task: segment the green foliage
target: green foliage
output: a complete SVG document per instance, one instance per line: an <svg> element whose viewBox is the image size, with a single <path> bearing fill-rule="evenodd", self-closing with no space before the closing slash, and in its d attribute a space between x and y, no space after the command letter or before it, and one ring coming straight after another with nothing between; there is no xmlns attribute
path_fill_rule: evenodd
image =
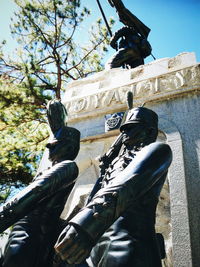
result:
<svg viewBox="0 0 200 267"><path fill-rule="evenodd" d="M0 185L0 204L5 202L8 197L9 196L11 191L10 187L9 187L5 185Z"/></svg>
<svg viewBox="0 0 200 267"><path fill-rule="evenodd" d="M39 100L29 94L29 90L25 87L18 85L10 84L12 83L4 81L0 81L0 138L1 142L0 159L0 170L1 184L4 183L12 184L20 181L24 184L30 182L35 172L38 162L42 155L48 135L48 128L45 116L41 111L44 109L43 102L39 103Z"/></svg>
<svg viewBox="0 0 200 267"><path fill-rule="evenodd" d="M87 32L83 34L85 20L90 14L89 9L82 6L80 0L69 1L49 0L14 0L18 7L11 24L11 33L18 43L14 57L5 56L4 51L5 41L0 46L0 141L1 145L0 156L0 170L1 184L12 184L20 181L25 184L31 180L36 170L48 137L48 127L46 121L46 107L47 101L55 97L61 99L62 91L66 88L68 81L79 79L97 71L101 71L103 67L101 63L103 57L107 51L107 47L109 39L107 30L100 19L92 26L87 37ZM110 19L110 25L112 26L114 21Z"/></svg>

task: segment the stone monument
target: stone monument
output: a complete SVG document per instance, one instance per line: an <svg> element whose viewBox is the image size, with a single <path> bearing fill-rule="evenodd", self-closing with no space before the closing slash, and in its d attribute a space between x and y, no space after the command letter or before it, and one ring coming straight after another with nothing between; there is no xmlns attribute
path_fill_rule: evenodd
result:
<svg viewBox="0 0 200 267"><path fill-rule="evenodd" d="M173 153L173 161L169 170L168 179L161 194L159 206L157 213L157 230L164 233L168 257L165 266L193 266L197 267L199 263L200 251L199 240L200 236L199 197L200 184L198 179L199 175L199 124L200 112L199 108L200 72L199 65L196 61L194 53L183 53L173 58L164 58L133 69L118 69L106 70L84 79L72 82L68 85L63 101L69 113L69 124L81 131L81 148L77 161L80 172L79 178L62 214L62 218L67 218L72 211L74 206L80 205L79 196L84 203L84 197L89 193L95 182L94 177L98 178L98 157L104 154L119 133L118 129L105 132L105 115L112 114L126 111L125 97L127 91L132 91L134 96L134 107L146 103L145 107L153 109L158 115L160 119L159 128L159 138L169 144Z"/></svg>

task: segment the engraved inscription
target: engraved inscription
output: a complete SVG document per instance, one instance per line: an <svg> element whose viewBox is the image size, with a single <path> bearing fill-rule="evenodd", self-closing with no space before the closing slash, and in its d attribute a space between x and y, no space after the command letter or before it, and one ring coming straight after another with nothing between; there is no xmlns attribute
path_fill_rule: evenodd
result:
<svg viewBox="0 0 200 267"><path fill-rule="evenodd" d="M113 89L113 88L102 92L94 91L96 92L92 95L85 96L81 98L70 99L72 100L65 103L67 109L70 115L76 114L82 112L87 112L92 111L97 109L101 109L118 104L122 104L126 103L126 94L128 91L132 91L135 99L140 99L156 95L163 94L174 90L188 88L189 87L193 88L195 85L198 90L198 84L200 88L200 65L195 65L195 66L170 73L161 76L146 80L140 81L139 82L126 85Z"/></svg>

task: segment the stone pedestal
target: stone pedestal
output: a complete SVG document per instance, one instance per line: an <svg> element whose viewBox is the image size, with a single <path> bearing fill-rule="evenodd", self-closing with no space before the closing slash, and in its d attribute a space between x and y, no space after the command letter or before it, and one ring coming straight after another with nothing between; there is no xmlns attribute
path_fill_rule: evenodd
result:
<svg viewBox="0 0 200 267"><path fill-rule="evenodd" d="M169 255L172 246L172 265L169 258L166 266L185 267L198 267L200 260L200 181L199 177L200 147L200 113L199 102L200 82L200 66L196 62L194 53L183 53L173 58L164 58L130 70L116 69L101 72L78 81L74 81L68 85L63 101L69 113L69 125L78 128L81 133L81 149L77 160L80 170L80 174L72 195L63 212L62 217L65 218L79 201L79 196L88 194L98 176L98 162L97 158L107 150L118 134L119 129L105 133L105 115L126 110L126 93L132 90L134 97L134 108L144 103L146 107L153 110L159 115L159 122L160 138L169 144L173 152L173 161L168 174L168 180L162 192L158 210L157 223L158 231L164 231Z"/></svg>

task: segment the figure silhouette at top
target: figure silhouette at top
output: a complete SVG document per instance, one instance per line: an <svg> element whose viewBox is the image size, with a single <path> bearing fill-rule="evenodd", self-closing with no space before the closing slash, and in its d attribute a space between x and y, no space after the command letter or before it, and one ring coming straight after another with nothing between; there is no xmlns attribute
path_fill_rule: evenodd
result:
<svg viewBox="0 0 200 267"><path fill-rule="evenodd" d="M125 68L134 68L140 65L144 64L144 59L151 54L152 49L150 44L147 40L148 35L151 30L144 24L134 15L125 7L121 0L115 1L117 0L108 1L112 7L115 7L120 20L125 26L118 30L112 37L110 43L111 47L117 50L117 51L109 60L106 64L106 69L122 67Z"/></svg>

